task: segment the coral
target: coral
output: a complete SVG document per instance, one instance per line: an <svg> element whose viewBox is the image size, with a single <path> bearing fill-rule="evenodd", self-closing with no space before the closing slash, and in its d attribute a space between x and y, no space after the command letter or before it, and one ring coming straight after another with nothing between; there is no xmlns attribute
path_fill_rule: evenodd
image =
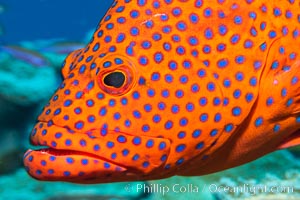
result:
<svg viewBox="0 0 300 200"><path fill-rule="evenodd" d="M226 200L253 200L270 199L274 200L289 199L300 199L300 175L299 171L300 165L300 161L296 161L290 152L286 150L281 150L268 155L245 165L209 175L196 177L173 177L162 180L149 181L148 185L144 187L146 192L152 195L150 199L195 199ZM277 189L277 193L272 193L271 189ZM135 184L131 187L137 187ZM174 189L174 185L176 185L175 192ZM151 191L147 186L153 189ZM179 190L182 186L182 191Z"/></svg>
<svg viewBox="0 0 300 200"><path fill-rule="evenodd" d="M151 195L149 199L151 200L162 199L167 200L171 200L175 199L177 200L196 199L215 200L214 194L209 192L209 190L207 190L207 185L205 181L200 177L183 177L175 176L170 178L162 180L149 181L148 186L149 186L154 189L149 191L146 187L142 188L147 190L144 191L147 192Z"/></svg>
<svg viewBox="0 0 300 200"><path fill-rule="evenodd" d="M40 67L42 68L35 67L30 64L13 58L9 56L1 55L0 66L0 98L7 100L16 104L26 106L37 103L44 99L48 99L57 86L58 84L57 79L57 75L54 69L50 67Z"/></svg>
<svg viewBox="0 0 300 200"><path fill-rule="evenodd" d="M129 192L124 189L127 183L118 183L104 184L86 185L76 184L60 182L43 182L35 180L28 176L24 169L19 169L16 173L8 175L0 176L0 189L1 199L5 199L36 200L45 200L50 199L55 200L62 199L60 200L71 199L112 199L140 199L144 194L133 191Z"/></svg>

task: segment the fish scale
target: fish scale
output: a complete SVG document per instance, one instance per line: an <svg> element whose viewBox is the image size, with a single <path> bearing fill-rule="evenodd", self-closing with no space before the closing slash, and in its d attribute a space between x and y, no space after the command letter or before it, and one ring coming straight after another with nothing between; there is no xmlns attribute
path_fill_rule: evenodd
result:
<svg viewBox="0 0 300 200"><path fill-rule="evenodd" d="M24 157L25 167L30 175L41 180L56 180L85 183L94 183L157 179L177 175L201 175L211 173L246 163L277 149L297 145L296 136L299 126L298 77L299 57L297 47L300 43L300 1L247 1L219 0L212 1L192 0L153 0L125 0L114 2L97 27L91 40L85 48L75 51L68 56L63 64L62 72L64 80L38 118L39 122L34 128L30 136L33 144L37 146L48 146L48 149L28 150ZM96 168L91 162L99 163ZM270 103L277 106L268 107ZM265 135L272 139L266 140Z"/></svg>

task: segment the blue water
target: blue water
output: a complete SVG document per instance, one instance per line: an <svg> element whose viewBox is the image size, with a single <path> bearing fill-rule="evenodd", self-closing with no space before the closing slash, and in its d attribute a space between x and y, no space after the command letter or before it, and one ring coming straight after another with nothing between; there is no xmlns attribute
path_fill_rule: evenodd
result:
<svg viewBox="0 0 300 200"><path fill-rule="evenodd" d="M88 30L95 28L97 24L111 4L113 0L89 0L85 1L81 0L28 0L30 1L22 0L0 0L0 5L3 4L6 10L0 15L0 25L4 27L5 31L4 35L0 36L0 42L6 44L17 43L26 40L46 39L59 38L64 38L77 41L82 40Z"/></svg>

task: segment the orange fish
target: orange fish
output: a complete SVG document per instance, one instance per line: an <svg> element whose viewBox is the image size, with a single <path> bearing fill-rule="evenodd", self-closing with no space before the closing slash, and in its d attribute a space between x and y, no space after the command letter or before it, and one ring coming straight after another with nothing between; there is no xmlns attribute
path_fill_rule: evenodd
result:
<svg viewBox="0 0 300 200"><path fill-rule="evenodd" d="M156 179L166 178L175 175L191 176L208 174L247 163L275 150L300 144L300 54L300 0L245 0L241 1L227 0L116 0L97 28L91 41L86 47L73 52L65 60L62 71L64 80L39 117L38 122L33 129L30 138L33 145L48 147L37 150L28 150L24 157L24 164L29 174L38 180L63 181L82 183L100 183Z"/></svg>

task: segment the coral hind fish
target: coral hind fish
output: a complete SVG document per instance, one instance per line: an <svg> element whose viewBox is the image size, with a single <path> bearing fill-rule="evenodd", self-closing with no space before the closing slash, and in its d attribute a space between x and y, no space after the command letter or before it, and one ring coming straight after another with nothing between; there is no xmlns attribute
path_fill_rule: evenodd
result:
<svg viewBox="0 0 300 200"><path fill-rule="evenodd" d="M44 109L31 133L30 138L33 145L49 147L36 150L28 150L24 157L24 164L29 174L38 180L63 181L82 183L100 183L156 179L166 178L174 175L191 176L208 174L237 166L249 162L278 149L299 145L300 111L300 0L210 0L120 0L114 2L109 10L99 24L89 44L84 48L75 51L66 58L62 71L64 80Z"/></svg>

